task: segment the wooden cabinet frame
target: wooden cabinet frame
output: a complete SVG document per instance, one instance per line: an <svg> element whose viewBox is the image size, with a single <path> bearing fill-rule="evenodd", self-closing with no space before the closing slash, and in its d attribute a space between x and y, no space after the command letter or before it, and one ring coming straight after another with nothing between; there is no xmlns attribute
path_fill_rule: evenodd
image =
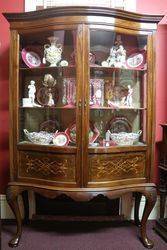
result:
<svg viewBox="0 0 167 250"><path fill-rule="evenodd" d="M47 197L54 198L61 194L65 194L76 200L83 201L87 201L100 194L109 198L118 197L125 193L132 192L135 194L135 221L137 226L141 225L141 238L145 247L150 248L154 245L148 238L146 232L146 223L149 215L156 201L156 186L152 183L153 163L154 159L153 154L154 147L155 89L155 66L154 45L156 26L163 16L147 15L142 15L119 10L95 7L60 7L34 12L17 14L9 13L4 15L10 23L11 33L10 67L10 167L11 179L7 189L7 200L16 217L17 223L17 232L13 238L9 243L10 246L17 246L21 236L21 219L17 199L18 195L27 190L32 190ZM146 35L148 39L147 55L148 63L147 94L147 106L146 145L129 147L92 148L88 146L89 114L90 116L89 101L89 83L90 76L89 59L90 29L114 31L125 34L134 35ZM77 139L77 145L73 147L59 147L28 144L21 144L19 141L19 84L20 78L19 57L19 36L39 32L49 31L54 29L58 30L65 29L69 30L73 29L77 30L77 36L76 45L77 49L76 58L76 80L77 84L76 113ZM138 216L140 201L142 195L146 196L146 204L141 222ZM53 162L54 164L54 169L50 169ZM129 165L132 170L129 174Z"/></svg>

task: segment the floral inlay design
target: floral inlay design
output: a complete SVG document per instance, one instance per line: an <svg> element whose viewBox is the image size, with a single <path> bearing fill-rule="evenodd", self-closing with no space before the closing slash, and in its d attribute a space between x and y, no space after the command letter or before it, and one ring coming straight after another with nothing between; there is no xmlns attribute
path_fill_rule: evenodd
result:
<svg viewBox="0 0 167 250"><path fill-rule="evenodd" d="M90 174L92 179L104 179L108 178L117 177L128 174L139 176L143 173L143 168L145 161L145 155L143 154L139 154L135 156L134 155L120 156L115 156L106 158L108 159L100 158L92 158L90 161Z"/></svg>
<svg viewBox="0 0 167 250"><path fill-rule="evenodd" d="M62 178L67 179L73 179L75 175L75 158L51 157L39 157L38 155L38 158L33 155L26 154L22 154L22 163L23 161L23 155L24 157L24 172L33 176L36 173L38 177L52 178L56 177L62 179Z"/></svg>

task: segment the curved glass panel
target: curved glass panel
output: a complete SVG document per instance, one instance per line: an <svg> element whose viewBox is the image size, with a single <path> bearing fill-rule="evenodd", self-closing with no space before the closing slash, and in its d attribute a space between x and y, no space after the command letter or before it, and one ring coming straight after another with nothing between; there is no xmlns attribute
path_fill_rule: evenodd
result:
<svg viewBox="0 0 167 250"><path fill-rule="evenodd" d="M93 127L95 133L99 135L90 141L89 139L89 146L94 147L109 147L143 145L146 143L146 124L147 100L146 96L147 82L147 36L141 35L133 35L117 33L114 31L107 31L96 29L90 29L90 43L89 62L90 68L89 95L90 115L89 119Z"/></svg>

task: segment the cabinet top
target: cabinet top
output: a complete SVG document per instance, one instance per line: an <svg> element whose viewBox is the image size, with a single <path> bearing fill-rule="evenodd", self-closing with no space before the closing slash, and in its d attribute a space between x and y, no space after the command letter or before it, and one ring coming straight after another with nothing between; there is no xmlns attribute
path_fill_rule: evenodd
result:
<svg viewBox="0 0 167 250"><path fill-rule="evenodd" d="M158 23L163 17L163 15L152 15L135 13L117 9L101 7L81 6L67 6L65 7L57 7L46 9L36 11L17 13L3 13L3 14L9 22L26 21L36 20L41 19L60 16L77 16L84 15L89 16L87 15L99 16L103 16L114 17L126 20L136 21L137 22L141 22Z"/></svg>

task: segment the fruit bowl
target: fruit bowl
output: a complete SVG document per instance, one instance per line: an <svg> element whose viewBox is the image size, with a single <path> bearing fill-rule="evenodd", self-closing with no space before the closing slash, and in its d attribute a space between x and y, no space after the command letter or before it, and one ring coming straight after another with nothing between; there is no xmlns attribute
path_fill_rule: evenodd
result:
<svg viewBox="0 0 167 250"><path fill-rule="evenodd" d="M29 131L25 129L23 130L25 134L29 140L30 141L36 144L47 145L51 143L53 139L54 135L54 133L49 133L45 131L35 132L27 132Z"/></svg>
<svg viewBox="0 0 167 250"><path fill-rule="evenodd" d="M110 136L113 142L114 142L118 145L133 145L138 142L140 136L142 132L140 129L137 133L132 133L134 132L130 133L124 132L116 133L112 133L109 131L110 132Z"/></svg>

